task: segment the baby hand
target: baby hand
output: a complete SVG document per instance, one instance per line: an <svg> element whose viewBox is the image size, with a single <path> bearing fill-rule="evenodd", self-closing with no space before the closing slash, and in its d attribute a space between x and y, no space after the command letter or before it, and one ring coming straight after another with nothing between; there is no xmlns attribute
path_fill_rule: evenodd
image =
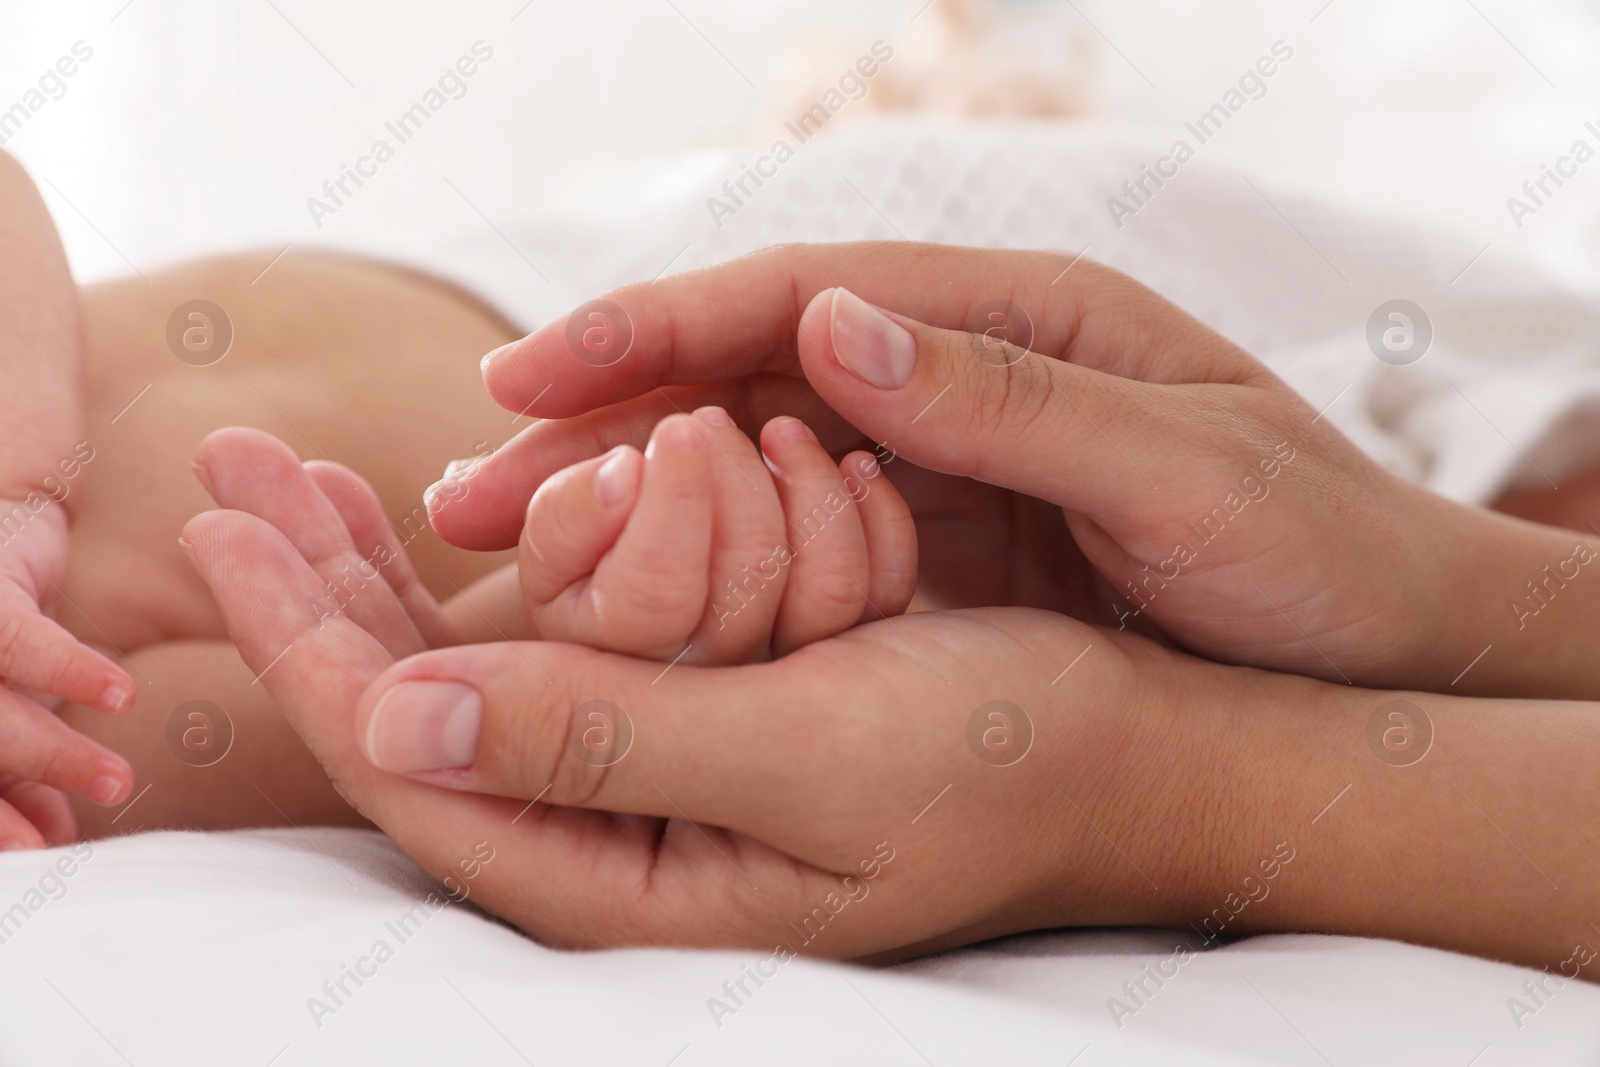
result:
<svg viewBox="0 0 1600 1067"><path fill-rule="evenodd" d="M0 500L0 681L0 781L34 782L107 805L118 803L128 794L134 774L125 759L70 729L43 705L51 696L114 713L124 712L134 703L135 687L127 674L48 617L43 609L57 597L68 555L69 537L66 513L54 501L39 509L37 498L26 502ZM47 842L39 818L0 798L0 847L38 847Z"/></svg>
<svg viewBox="0 0 1600 1067"><path fill-rule="evenodd" d="M805 425L792 417L775 418L761 430L761 453L722 408L708 407L658 423L644 455L628 445L560 471L541 485L529 505L519 547L519 575L527 608L541 639L569 642L642 657L698 664L727 664L765 660L844 631L864 620L902 614L913 596L917 571L916 533L908 508L868 452L853 452L837 465Z"/></svg>

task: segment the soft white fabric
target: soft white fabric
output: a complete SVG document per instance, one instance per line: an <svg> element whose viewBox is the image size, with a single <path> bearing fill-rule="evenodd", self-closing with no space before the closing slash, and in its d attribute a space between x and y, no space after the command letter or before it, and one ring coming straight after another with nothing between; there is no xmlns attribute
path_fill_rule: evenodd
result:
<svg viewBox="0 0 1600 1067"><path fill-rule="evenodd" d="M1009 1064L1416 1063L1420 1064L1593 1063L1600 1055L1600 988L1567 982L1517 1029L1505 1004L1533 972L1414 947L1333 937L1260 937L1196 955L1117 1027L1106 1003L1147 965L1170 971L1177 934L1152 931L1039 934L1012 938L880 971L795 960L784 965L731 1014L714 1018L706 1002L766 954L647 951L564 953L546 949L464 905L418 907L441 891L383 836L362 831L285 830L214 834L160 833L94 844L68 877L45 880L68 850L0 856L0 1063L8 1065L433 1064ZM358 965L368 975L336 999L322 987ZM393 956L376 962L379 940Z"/></svg>
<svg viewBox="0 0 1600 1067"><path fill-rule="evenodd" d="M99 843L70 877L51 883L38 909L5 925L0 952L0 1062L12 1067L37 1064L397 1064L788 1064L905 1062L1059 1064L1090 1047L1080 1064L1223 1063L1127 1028L1119 1035L1106 1019L1078 1018L1022 1001L900 975L795 960L785 963L730 1014L713 1015L706 1002L765 955L655 951L573 954L546 949L464 905L419 909L408 925L401 918L439 889L381 835L361 831L291 830L208 835L164 833ZM66 849L0 859L0 903L12 908ZM322 988L357 967L368 975L341 995ZM379 963L378 941L393 952Z"/></svg>
<svg viewBox="0 0 1600 1067"><path fill-rule="evenodd" d="M536 326L608 287L709 264L780 242L879 239L1086 253L1141 280L1261 358L1349 436L1391 469L1454 499L1482 504L1510 485L1552 485L1600 463L1600 291L1575 287L1533 263L1487 242L1281 192L1269 182L1215 166L1204 147L1131 216L1114 219L1107 200L1138 206L1121 188L1172 149L1172 136L1137 132L1122 124L1063 122L958 124L927 119L882 119L836 125L805 144L746 200L716 193L733 214L708 208L708 195L767 150L766 145L728 156L688 156L652 169L650 182L596 191L592 209L565 203L558 218L533 207L501 224L520 254L496 233L475 229L447 239L403 231L385 240L385 253L449 276L496 303L524 326ZM1368 320L1379 306L1397 298L1417 303L1432 321L1433 343L1418 363L1394 367L1377 359L1366 338ZM589 291L533 280L522 254L534 262L578 263ZM946 284L930 266L929 285Z"/></svg>

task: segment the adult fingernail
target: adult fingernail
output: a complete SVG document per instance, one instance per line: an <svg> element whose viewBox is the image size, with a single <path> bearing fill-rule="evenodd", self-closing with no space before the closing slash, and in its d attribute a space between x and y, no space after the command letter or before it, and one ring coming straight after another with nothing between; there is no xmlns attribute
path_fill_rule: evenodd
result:
<svg viewBox="0 0 1600 1067"><path fill-rule="evenodd" d="M598 468L594 476L594 494L602 507L609 508L619 505L633 496L637 488L641 466L639 452L624 446L616 449Z"/></svg>
<svg viewBox="0 0 1600 1067"><path fill-rule="evenodd" d="M836 288L833 293L830 315L830 334L835 355L841 365L870 384L882 389L898 389L909 381L916 362L916 343L911 334L879 310L843 288Z"/></svg>
<svg viewBox="0 0 1600 1067"><path fill-rule="evenodd" d="M379 769L399 773L439 770L469 766L474 762L483 713L483 702L478 690L458 683L435 681L409 681L396 684L377 703L368 726L364 748L368 760Z"/></svg>
<svg viewBox="0 0 1600 1067"><path fill-rule="evenodd" d="M123 787L121 781L114 777L108 775L97 778L91 785L89 789L89 797L95 802L102 805L111 805L116 803L122 795Z"/></svg>

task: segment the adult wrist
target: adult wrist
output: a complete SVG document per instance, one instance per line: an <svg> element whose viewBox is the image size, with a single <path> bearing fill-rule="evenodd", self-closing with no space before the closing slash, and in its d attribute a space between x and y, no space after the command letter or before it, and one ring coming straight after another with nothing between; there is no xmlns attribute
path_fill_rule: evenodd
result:
<svg viewBox="0 0 1600 1067"><path fill-rule="evenodd" d="M1438 621L1436 649L1426 657L1427 676L1396 679L1395 683L1457 695L1568 699L1600 699L1600 675L1591 653L1600 618L1600 537L1536 524L1487 511L1450 505L1456 512L1446 527L1461 545L1442 575L1432 611ZM1417 635L1426 644L1427 633Z"/></svg>
<svg viewBox="0 0 1600 1067"><path fill-rule="evenodd" d="M1600 904L1600 789L1587 770L1600 746L1600 708L1587 704L1461 698L1414 692L1387 692L1310 682L1275 712L1255 700L1235 724L1242 752L1222 757L1221 766L1252 774L1247 784L1225 801L1217 820L1238 834L1245 861L1266 842L1287 842L1293 853L1272 879L1258 876L1254 900L1241 884L1198 928L1222 934L1310 932L1389 938L1537 966L1557 967L1581 943L1600 944L1589 922Z"/></svg>
<svg viewBox="0 0 1600 1067"><path fill-rule="evenodd" d="M1306 843L1314 806L1333 799L1337 775L1319 768L1323 720L1348 698L1348 688L1298 676L1198 661L1170 653L1171 667L1162 683L1167 698L1187 720L1177 740L1187 751L1184 789L1171 816L1187 851L1190 876L1186 888L1186 913L1179 928L1196 930L1206 942L1243 932L1242 917L1291 881L1288 875Z"/></svg>
<svg viewBox="0 0 1600 1067"><path fill-rule="evenodd" d="M1296 776L1315 750L1314 732L1304 713L1327 702L1338 687L1302 677L1212 663L1127 634L1105 634L1127 654L1135 694L1114 737L1112 772L1118 792L1138 799L1124 808L1121 822L1101 821L1096 829L1114 848L1112 860L1131 876L1123 893L1130 911L1111 917L1114 923L1192 929L1213 937L1240 932L1228 909L1278 882L1300 844L1292 825L1282 818L1283 776ZM1058 921L1078 926L1083 920L1082 900L1063 900Z"/></svg>

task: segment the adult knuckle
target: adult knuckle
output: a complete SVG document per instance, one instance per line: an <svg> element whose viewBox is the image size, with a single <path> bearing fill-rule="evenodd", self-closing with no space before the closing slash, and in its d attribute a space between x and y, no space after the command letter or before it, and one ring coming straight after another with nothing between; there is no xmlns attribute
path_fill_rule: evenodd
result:
<svg viewBox="0 0 1600 1067"><path fill-rule="evenodd" d="M588 807L602 794L615 761L608 755L596 757L590 735L595 731L607 732L609 741L615 744L618 725L611 709L588 707L599 698L582 687L563 687L563 691L552 700L547 714L529 717L537 722L522 728L532 734L527 740L534 748L521 750L547 753L549 801L553 803L577 807ZM617 758L627 755L624 749Z"/></svg>
<svg viewBox="0 0 1600 1067"><path fill-rule="evenodd" d="M1056 422L1061 402L1055 383L1055 369L1048 357L1031 353L1006 366L1002 406L1007 421L1027 431Z"/></svg>
<svg viewBox="0 0 1600 1067"><path fill-rule="evenodd" d="M1052 371L1045 356L1017 351L1016 357L1002 364L979 363L973 370L977 401L969 409L969 433L982 440L1003 436L1009 438L1032 436L1039 428L1057 421L1063 400L1054 387Z"/></svg>
<svg viewBox="0 0 1600 1067"><path fill-rule="evenodd" d="M563 712L566 703L558 696L547 700L535 699L522 706L504 708L487 747L491 774L501 786L553 779L558 769L559 753L566 740L567 717Z"/></svg>

